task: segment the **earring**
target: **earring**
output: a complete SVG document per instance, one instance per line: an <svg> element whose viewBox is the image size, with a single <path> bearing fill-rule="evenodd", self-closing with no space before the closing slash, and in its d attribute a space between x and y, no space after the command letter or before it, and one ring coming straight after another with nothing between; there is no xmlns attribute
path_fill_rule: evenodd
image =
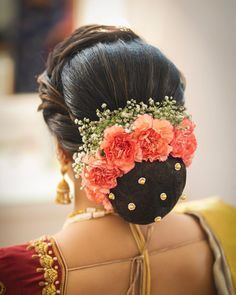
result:
<svg viewBox="0 0 236 295"><path fill-rule="evenodd" d="M59 183L57 187L57 189L55 201L58 204L69 204L71 203L70 192L69 184L67 182L64 177L65 172L66 173L68 166L67 168L67 164L65 164L61 166L61 173L63 178L62 179Z"/></svg>
<svg viewBox="0 0 236 295"><path fill-rule="evenodd" d="M185 195L181 195L180 197L180 201L181 200L183 201L187 199L187 196Z"/></svg>

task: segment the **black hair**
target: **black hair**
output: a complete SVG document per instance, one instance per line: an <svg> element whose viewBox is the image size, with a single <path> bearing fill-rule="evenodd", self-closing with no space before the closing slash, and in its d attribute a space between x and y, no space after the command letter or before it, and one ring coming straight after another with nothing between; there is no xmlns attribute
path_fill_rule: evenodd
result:
<svg viewBox="0 0 236 295"><path fill-rule="evenodd" d="M42 110L44 119L51 133L57 138L59 143L70 158L83 142L77 127L74 122L74 118L81 119L86 117L92 120L97 120L96 109L101 109L102 103L106 103L109 109L113 110L125 106L127 101L134 98L138 102L147 102L150 97L157 101L162 101L165 96L172 96L180 106L184 104L184 85L181 73L173 63L157 48L147 43L130 29L112 26L90 25L78 29L62 42L58 44L49 56L45 72L39 78L39 92L42 102L37 110ZM185 167L181 159L177 159L183 168L181 172L173 170L174 159L170 158L164 163L137 163L134 169L119 179L117 187L113 189L117 198L112 202L116 210L128 221L138 223L151 223L154 215L159 214L162 218L173 206L173 200L177 201L185 185ZM150 209L151 215L148 211L148 204L144 203L140 208L144 208L143 215L137 210L123 210L125 195L127 195L127 179L130 188L134 193L141 188L135 180L141 171L145 171L145 178L152 177L147 189L148 182L142 189L147 188L146 192L142 190L141 194L148 194L153 196L149 202L149 206L167 206L168 210L154 211ZM169 195L165 202L153 202L153 198L166 189ZM142 199L140 195L135 202L132 198L134 203ZM149 199L143 195L144 200ZM149 217L145 218L148 213Z"/></svg>

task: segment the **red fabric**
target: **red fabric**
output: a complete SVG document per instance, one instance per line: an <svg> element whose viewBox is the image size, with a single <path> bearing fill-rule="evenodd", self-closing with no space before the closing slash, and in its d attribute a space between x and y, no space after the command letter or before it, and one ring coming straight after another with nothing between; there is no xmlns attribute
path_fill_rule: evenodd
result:
<svg viewBox="0 0 236 295"><path fill-rule="evenodd" d="M38 258L32 258L32 255L36 253L34 249L28 250L27 248L28 244L22 244L9 247L1 248L0 251L0 280L5 286L7 295L32 295L42 294L42 287L38 285L40 281L44 281L43 273L36 272L36 268L40 267Z"/></svg>

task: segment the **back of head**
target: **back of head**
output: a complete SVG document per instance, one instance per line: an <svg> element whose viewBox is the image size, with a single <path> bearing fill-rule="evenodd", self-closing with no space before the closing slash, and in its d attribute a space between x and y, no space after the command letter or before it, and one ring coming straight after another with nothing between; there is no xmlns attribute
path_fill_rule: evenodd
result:
<svg viewBox="0 0 236 295"><path fill-rule="evenodd" d="M63 149L71 159L82 143L82 137L74 120L88 118L92 120L98 120L96 111L104 102L112 110L123 108L130 99L146 103L150 97L156 102L161 102L165 96L173 97L178 105L184 105L184 84L180 73L176 66L155 47L148 44L130 29L112 26L90 25L79 28L69 37L57 45L48 58L46 71L39 77L39 92L42 102L37 110L43 110L43 117L50 131L57 139ZM135 168L118 179L118 184L113 190L116 197L112 202L113 207L122 217L131 222L143 224L153 222L156 216L162 217L172 209L184 189L186 177L185 165L181 159L170 157L164 163L160 161L136 163ZM140 185L136 179L142 176L149 179L140 191ZM129 210L127 206L130 202L136 204L136 211ZM173 168L178 161L183 169L179 172ZM167 197L164 203L160 198L163 192Z"/></svg>

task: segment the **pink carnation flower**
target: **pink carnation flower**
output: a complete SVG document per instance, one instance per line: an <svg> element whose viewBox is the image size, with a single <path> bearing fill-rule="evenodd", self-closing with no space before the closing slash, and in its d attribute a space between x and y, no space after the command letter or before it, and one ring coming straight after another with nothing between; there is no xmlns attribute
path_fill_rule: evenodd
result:
<svg viewBox="0 0 236 295"><path fill-rule="evenodd" d="M165 120L154 119L153 122L153 129L156 130L157 133L160 134L161 138L167 142L170 143L172 140L174 136L173 126L172 125L169 121Z"/></svg>
<svg viewBox="0 0 236 295"><path fill-rule="evenodd" d="M150 128L149 129L141 131L137 136L139 151L138 155L137 153L136 161L149 160L152 162L156 160L165 161L167 158L169 154L172 149L171 147L166 140L162 139L160 135L154 129Z"/></svg>
<svg viewBox="0 0 236 295"><path fill-rule="evenodd" d="M197 142L194 134L193 133L195 126L196 125L187 118L184 118L180 125L176 128L175 129L175 135L173 140L171 143L171 147L172 145L173 149L171 153L172 156L182 158L186 166L188 166L191 164L194 153L197 147Z"/></svg>
<svg viewBox="0 0 236 295"><path fill-rule="evenodd" d="M106 159L101 157L99 158L92 157L88 158L87 156L86 162L88 165L83 171L81 175L82 179L82 186L83 186L87 196L90 200L103 205L106 210L111 210L112 206L110 202L107 197L109 193L111 188L115 187L117 184L117 178L123 174L120 169L107 163Z"/></svg>
<svg viewBox="0 0 236 295"><path fill-rule="evenodd" d="M153 124L153 120L152 116L148 115L149 114L146 114L142 115L138 115L137 119L133 122L134 129L137 130L141 131L143 130L147 130L148 128L152 128Z"/></svg>
<svg viewBox="0 0 236 295"><path fill-rule="evenodd" d="M191 120L186 117L182 120L182 121L179 126L181 128L179 129L184 129L186 134L194 133L193 132L194 130L196 125L195 124L195 123L191 121Z"/></svg>
<svg viewBox="0 0 236 295"><path fill-rule="evenodd" d="M101 157L99 158L90 157L88 161L87 160L88 165L84 170L81 176L82 176L82 186L93 188L93 190L98 189L101 191L103 188L103 193L107 193L107 191L111 188L115 187L117 184L116 178L122 175L123 174L121 170L114 166L109 164L106 159Z"/></svg>
<svg viewBox="0 0 236 295"><path fill-rule="evenodd" d="M108 211L112 210L113 208L112 204L111 203L108 199L109 198L105 198L102 203L103 203L104 208Z"/></svg>
<svg viewBox="0 0 236 295"><path fill-rule="evenodd" d="M108 211L112 210L113 208L111 202L108 200L107 195L109 192L109 189L107 193L107 194L105 194L96 189L94 190L87 187L86 186L85 191L87 196L89 200L93 201L100 204L103 204L104 208Z"/></svg>
<svg viewBox="0 0 236 295"><path fill-rule="evenodd" d="M103 203L106 198L107 200L107 195L106 193L102 193L100 190L93 188L85 187L84 189L86 193L88 199L95 202L99 204ZM108 190L107 190L108 192L110 191Z"/></svg>
<svg viewBox="0 0 236 295"><path fill-rule="evenodd" d="M173 138L174 135L173 128L169 121L165 120L154 119L149 115L145 114L141 115L135 120L133 125L135 129L134 136L137 140L138 144L138 149L135 160L139 162L143 160L149 160L152 162L156 160L165 161L172 149L172 148L169 144Z"/></svg>
<svg viewBox="0 0 236 295"><path fill-rule="evenodd" d="M133 137L131 133L125 132L124 128L120 126L113 126L105 129L104 134L104 139L101 145L101 148L104 152L106 156L107 162L118 167L120 169L125 173L129 172L130 170L134 168L135 164L135 156L137 151L136 142Z"/></svg>

